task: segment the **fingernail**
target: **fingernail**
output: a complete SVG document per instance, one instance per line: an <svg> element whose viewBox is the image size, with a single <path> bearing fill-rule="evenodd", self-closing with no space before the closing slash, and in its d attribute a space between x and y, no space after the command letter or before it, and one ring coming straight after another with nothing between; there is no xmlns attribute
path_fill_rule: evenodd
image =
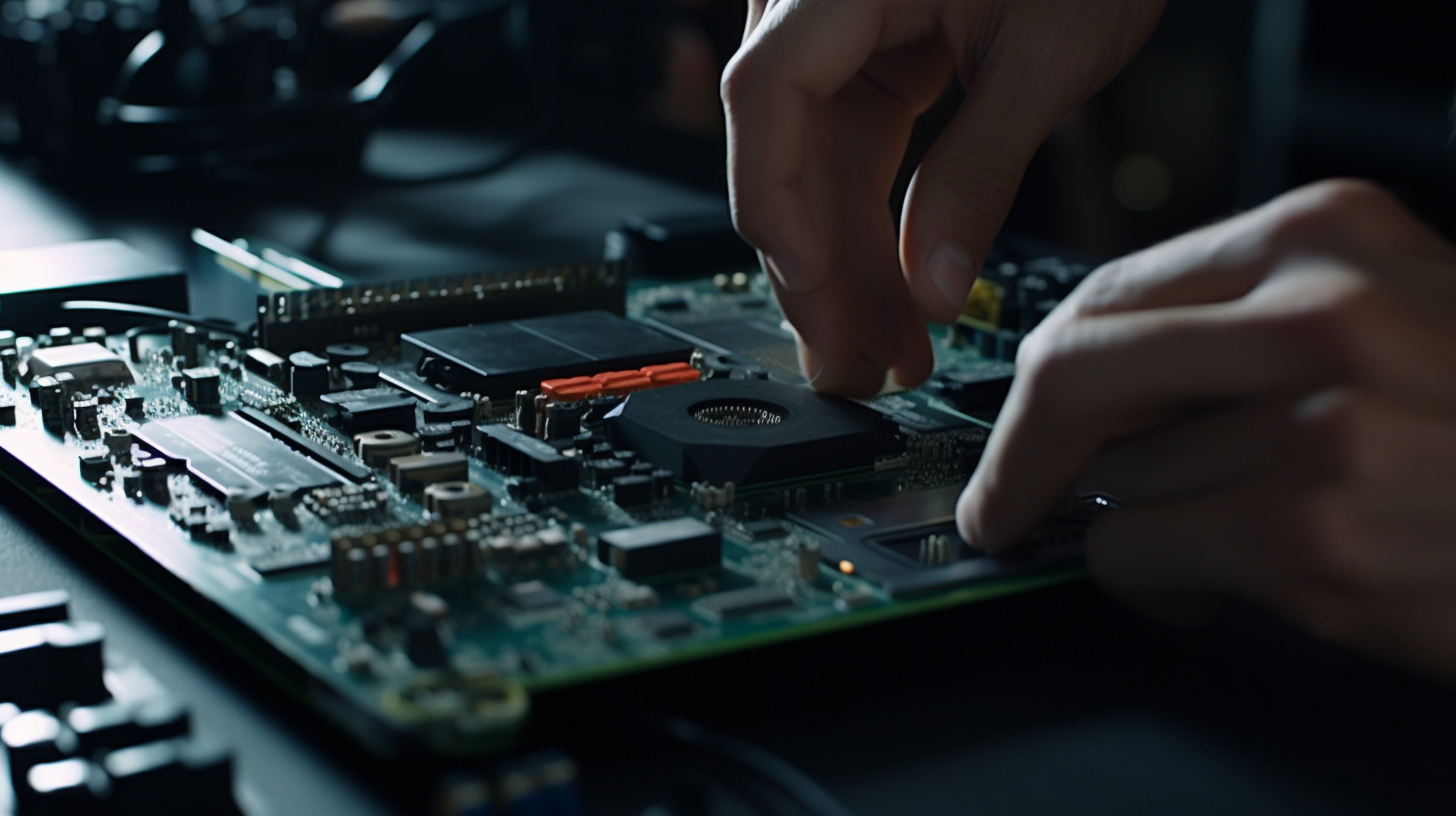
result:
<svg viewBox="0 0 1456 816"><path fill-rule="evenodd" d="M962 311L975 278L975 266L968 252L957 245L949 242L944 242L935 247L929 256L927 270L930 278L949 307L957 314Z"/></svg>
<svg viewBox="0 0 1456 816"><path fill-rule="evenodd" d="M791 258L780 256L764 256L765 265L769 273L782 288L791 292L797 292L803 289L803 279L796 262Z"/></svg>

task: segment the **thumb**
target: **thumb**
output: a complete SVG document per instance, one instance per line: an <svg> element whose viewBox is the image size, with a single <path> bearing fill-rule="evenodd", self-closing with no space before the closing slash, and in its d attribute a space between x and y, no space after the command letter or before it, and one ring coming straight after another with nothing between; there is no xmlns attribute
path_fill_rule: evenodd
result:
<svg viewBox="0 0 1456 816"><path fill-rule="evenodd" d="M960 314L980 267L1008 213L1028 163L1051 128L1028 124L1012 129L1004 112L971 95L962 105L921 162L908 188L901 226L901 260L916 306L927 319L948 324Z"/></svg>

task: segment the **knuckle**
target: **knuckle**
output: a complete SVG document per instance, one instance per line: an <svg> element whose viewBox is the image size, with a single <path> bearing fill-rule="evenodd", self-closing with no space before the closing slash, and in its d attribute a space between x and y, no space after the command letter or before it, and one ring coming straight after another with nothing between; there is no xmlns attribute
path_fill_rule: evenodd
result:
<svg viewBox="0 0 1456 816"><path fill-rule="evenodd" d="M1082 368L1083 351L1074 325L1065 325L1054 328L1045 326L1030 334L1022 343L1017 354L1017 377L1025 391L1028 404L1032 406L1061 404L1057 394L1064 390L1071 377Z"/></svg>
<svg viewBox="0 0 1456 816"><path fill-rule="evenodd" d="M1109 310L1109 306L1124 301L1128 287L1127 279L1128 265L1126 258L1120 258L1105 263L1093 271L1076 287L1064 302L1064 308L1075 315L1094 315L1103 313Z"/></svg>
<svg viewBox="0 0 1456 816"><path fill-rule="evenodd" d="M741 109L745 103L751 101L756 83L757 60L751 47L745 46L732 57L721 75L719 85L720 98L731 117L733 111Z"/></svg>
<svg viewBox="0 0 1456 816"><path fill-rule="evenodd" d="M1272 246L1302 245L1317 241L1326 243L1332 238L1342 243L1351 236L1365 233L1372 225L1385 222L1391 214L1399 212L1404 208L1391 193L1372 182L1356 179L1333 179L1315 183L1298 189L1277 200L1271 227Z"/></svg>
<svg viewBox="0 0 1456 816"><path fill-rule="evenodd" d="M1272 340L1280 346L1296 352L1331 376L1341 377L1360 364L1370 346L1371 334L1381 332L1386 321L1385 300L1371 279L1358 275L1335 275L1323 273L1304 277L1277 295L1276 307L1267 313Z"/></svg>

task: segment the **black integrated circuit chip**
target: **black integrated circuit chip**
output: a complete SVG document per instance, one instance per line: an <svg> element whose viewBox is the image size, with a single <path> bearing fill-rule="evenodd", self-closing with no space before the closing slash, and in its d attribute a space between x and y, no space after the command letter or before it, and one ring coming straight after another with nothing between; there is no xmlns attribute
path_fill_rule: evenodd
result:
<svg viewBox="0 0 1456 816"><path fill-rule="evenodd" d="M193 415L151 421L141 426L135 433L137 440L166 459L185 462L191 475L223 496L236 491L260 497L274 491L291 489L309 489L341 483L341 479L330 471L294 451L258 428L233 416Z"/></svg>
<svg viewBox="0 0 1456 816"><path fill-rule="evenodd" d="M795 608L798 604L792 595L776 587L756 586L742 589L726 591L707 596L698 602L700 609L709 616L718 620L732 620L758 614Z"/></svg>
<svg viewBox="0 0 1456 816"><path fill-rule="evenodd" d="M638 368L650 365L687 361L693 352L690 344L604 311L586 311L520 320L478 324L409 333L401 337L404 357L415 361L418 373L428 381L459 390L484 394L494 399L512 397L517 390L535 388L544 380Z"/></svg>
<svg viewBox="0 0 1456 816"><path fill-rule="evenodd" d="M735 380L715 379L635 393L607 417L609 439L619 448L634 450L645 460L671 471L685 482L705 481L717 485L733 481L738 487L872 469L877 458L904 450L895 427L878 412L852 401L815 392L806 387L769 380Z"/></svg>
<svg viewBox="0 0 1456 816"><path fill-rule="evenodd" d="M558 592L540 581L531 581L513 585L506 590L506 598L510 605L516 609L525 612L538 612L556 609L565 604L565 598Z"/></svg>
<svg viewBox="0 0 1456 816"><path fill-rule="evenodd" d="M635 580L646 580L697 569L717 567L721 560L721 533L715 528L693 517L675 519L603 532L599 537L598 557L601 562L614 568L625 577Z"/></svg>
<svg viewBox="0 0 1456 816"><path fill-rule="evenodd" d="M678 610L666 610L637 616L637 623L643 630L653 637L660 640L667 640L683 637L692 633L695 628L695 624L689 616Z"/></svg>

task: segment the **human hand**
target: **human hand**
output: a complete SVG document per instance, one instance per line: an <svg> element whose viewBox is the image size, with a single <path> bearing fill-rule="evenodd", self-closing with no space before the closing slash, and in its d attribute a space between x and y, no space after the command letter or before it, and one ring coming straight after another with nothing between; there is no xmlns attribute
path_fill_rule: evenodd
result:
<svg viewBox="0 0 1456 816"><path fill-rule="evenodd" d="M729 178L734 220L741 234L759 249L785 313L800 334L800 364L818 389L865 397L880 390L889 371L901 385L916 385L930 374L932 357L922 318L949 323L960 312L978 269L1009 208L1027 164L1049 133L1070 110L1106 83L1140 47L1160 16L1164 0L750 0L744 44L724 74L722 89L729 129ZM939 98L955 77L966 91L966 100L920 164L907 194L898 242L889 199L916 117Z"/></svg>
<svg viewBox="0 0 1456 816"><path fill-rule="evenodd" d="M1270 608L1316 635L1448 678L1456 678L1456 320L1456 249L1432 233L1387 194L1365 183L1337 181L1297 190L1259 209L1107 265L1088 278L1022 345L1017 378L977 472L959 502L958 522L968 541L989 551L1011 547L1076 486L1118 498L1124 509L1104 514L1089 529L1088 554L1092 575L1114 594L1164 620L1194 622L1234 599Z"/></svg>

